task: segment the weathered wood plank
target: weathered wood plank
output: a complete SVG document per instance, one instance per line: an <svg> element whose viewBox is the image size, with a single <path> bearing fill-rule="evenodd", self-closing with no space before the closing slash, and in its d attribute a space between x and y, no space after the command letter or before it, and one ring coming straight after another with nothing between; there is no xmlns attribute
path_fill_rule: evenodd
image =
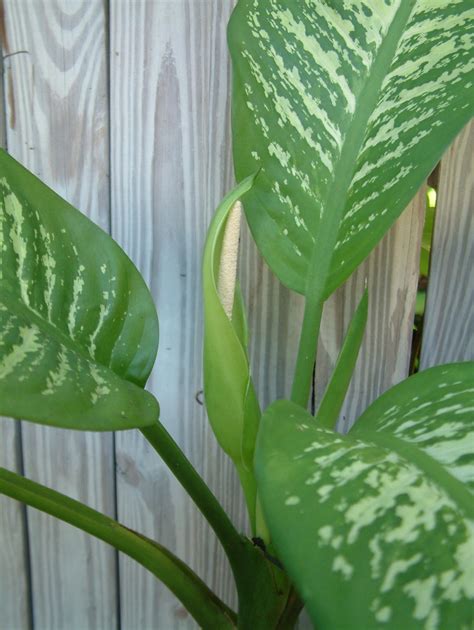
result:
<svg viewBox="0 0 474 630"><path fill-rule="evenodd" d="M25 630L30 628L28 565L25 524L25 508L20 504L6 497L0 495L0 629ZM21 473L20 459L20 441L19 436L20 426L16 421L0 418L0 466Z"/></svg>
<svg viewBox="0 0 474 630"><path fill-rule="evenodd" d="M467 360L474 360L474 341L473 337L474 323L474 283L472 273L474 257L474 124L472 121L459 135L441 161L439 180L435 227L431 255L431 262L426 307L425 321L422 340L421 369L443 363Z"/></svg>
<svg viewBox="0 0 474 630"><path fill-rule="evenodd" d="M111 166L113 234L138 265L152 289L160 316L160 349L151 387L160 400L163 421L238 523L243 524L242 502L235 475L216 445L195 394L202 388L202 315L200 271L201 252L210 215L231 181L229 126L229 88L225 30L232 2L199 1L133 3L111 3ZM118 492L119 519L158 539L187 561L228 601L235 601L227 566L216 539L170 474L137 434L124 433L117 436ZM121 557L121 620L123 629L195 627L185 611L164 588L135 564Z"/></svg>
<svg viewBox="0 0 474 630"><path fill-rule="evenodd" d="M4 3L7 31L11 52L24 51L6 59L8 140L9 151L65 197L86 212L103 227L107 228L109 223L107 87L105 18L103 4L98 2L58 0L48 1L9 0ZM115 553L102 543L34 510L28 510L34 617L35 627L53 630L98 628L113 629L117 626L116 562ZM108 513L114 514L113 440L111 435L76 434L23 423L23 437L25 474Z"/></svg>
<svg viewBox="0 0 474 630"><path fill-rule="evenodd" d="M289 398L290 394L304 310L304 297L291 291L281 285L260 256L248 229L244 227L242 231L242 239L240 263L240 275L244 299L247 309L250 334L250 353L253 379L258 393L262 409L278 398Z"/></svg>
<svg viewBox="0 0 474 630"><path fill-rule="evenodd" d="M29 628L30 622L27 549L26 538L26 512L23 506L18 503L0 495L0 628L11 628L18 630ZM21 472L21 444L19 423L13 420L0 418L0 465L16 472ZM6 144L6 115L4 105L4 82L3 61L0 59L0 146L4 148ZM8 55L10 50L4 27L4 16L0 6L0 39L2 55Z"/></svg>
<svg viewBox="0 0 474 630"><path fill-rule="evenodd" d="M325 308L319 346L315 385L316 401L320 400L334 367L345 332L367 282L369 293L369 312L367 328L355 372L340 416L339 429L345 432L366 407L384 391L408 375L419 268L420 250L426 202L426 194L424 186L409 206L377 247L348 280L328 301Z"/></svg>

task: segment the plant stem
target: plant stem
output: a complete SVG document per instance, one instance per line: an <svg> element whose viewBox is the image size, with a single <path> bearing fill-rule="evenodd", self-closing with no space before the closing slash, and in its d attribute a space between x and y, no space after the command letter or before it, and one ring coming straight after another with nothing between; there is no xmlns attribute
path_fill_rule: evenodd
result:
<svg viewBox="0 0 474 630"><path fill-rule="evenodd" d="M296 624L304 605L302 601L294 588L291 586L287 603L278 623L277 630L292 630Z"/></svg>
<svg viewBox="0 0 474 630"><path fill-rule="evenodd" d="M236 616L204 583L191 569L169 551L157 543L129 529L112 519L75 500L0 467L0 492L62 520L106 542L134 559L160 579L179 599L201 627L210 629L229 630L236 627Z"/></svg>
<svg viewBox="0 0 474 630"><path fill-rule="evenodd" d="M214 495L168 432L160 422L154 425L140 429L142 433L167 465L198 507L207 520L219 539L229 560L235 577L241 569L241 555L242 539L224 510Z"/></svg>
<svg viewBox="0 0 474 630"><path fill-rule="evenodd" d="M312 384L312 376L317 354L317 345L324 301L318 297L313 300L311 295L307 295L305 305L305 309L293 382L291 396L291 400L305 408L307 406Z"/></svg>
<svg viewBox="0 0 474 630"><path fill-rule="evenodd" d="M277 622L286 604L289 588L289 580L285 573L268 561L260 549L254 546L250 540L239 535L225 512L213 494L166 430L161 424L157 424L141 429L142 432L189 494L208 521L218 537L228 557L235 580L239 599L238 626L239 630L265 630L276 627Z"/></svg>
<svg viewBox="0 0 474 630"><path fill-rule="evenodd" d="M329 275L331 262L335 248L339 224L339 213L326 214L322 218L316 238L309 266L305 292L306 298L303 322L292 389L291 400L306 409L311 389L313 371L317 356L317 347L324 303L327 298L326 286Z"/></svg>
<svg viewBox="0 0 474 630"><path fill-rule="evenodd" d="M244 494L252 535L257 535L256 524L256 512L257 488L255 476L253 472L246 469L244 465L234 462Z"/></svg>

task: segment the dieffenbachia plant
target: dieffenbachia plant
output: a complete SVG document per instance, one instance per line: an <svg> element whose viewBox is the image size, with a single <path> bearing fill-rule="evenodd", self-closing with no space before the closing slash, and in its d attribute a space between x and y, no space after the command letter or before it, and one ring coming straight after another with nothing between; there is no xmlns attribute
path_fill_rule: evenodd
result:
<svg viewBox="0 0 474 630"><path fill-rule="evenodd" d="M0 414L61 427L91 430L140 429L182 484L214 529L229 559L239 595L239 610L231 610L183 562L157 543L70 498L0 468L0 492L64 520L115 546L148 568L172 590L203 628L292 629L304 603L317 629L470 628L474 611L474 469L473 465L474 363L450 364L426 370L390 389L369 407L345 437L333 430L354 368L367 318L368 295L365 291L352 320L330 381L314 417L307 410L323 303L369 253L415 193L452 139L472 115L474 74L473 48L474 10L471 0L363 0L359 2L319 0L239 0L228 28L234 75L233 106L234 158L238 185L222 202L209 229L203 264L205 321L204 368L206 407L217 439L238 470L248 507L252 540L238 533L226 513L159 421L159 403L144 388L154 361L158 338L157 316L151 297L137 270L115 242L6 154L0 152ZM241 292L236 277L241 203L258 247L281 282L305 295L306 305L291 398L275 402L261 414L250 370L247 327Z"/></svg>

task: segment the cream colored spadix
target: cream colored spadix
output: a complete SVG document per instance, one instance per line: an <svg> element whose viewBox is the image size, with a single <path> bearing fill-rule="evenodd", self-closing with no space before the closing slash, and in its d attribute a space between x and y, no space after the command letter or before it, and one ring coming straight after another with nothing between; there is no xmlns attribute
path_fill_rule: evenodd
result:
<svg viewBox="0 0 474 630"><path fill-rule="evenodd" d="M239 248L242 208L242 204L239 199L233 206L228 217L224 232L222 249L218 277L218 292L220 300L228 318L232 320L237 273L237 268Z"/></svg>

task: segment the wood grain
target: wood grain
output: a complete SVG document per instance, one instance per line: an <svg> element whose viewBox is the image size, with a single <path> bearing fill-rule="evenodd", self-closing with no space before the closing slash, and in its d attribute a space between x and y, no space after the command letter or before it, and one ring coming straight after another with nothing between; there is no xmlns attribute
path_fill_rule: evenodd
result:
<svg viewBox="0 0 474 630"><path fill-rule="evenodd" d="M435 228L432 246L430 271L420 365L422 369L438 364L457 361L474 360L474 286L473 273L474 251L474 125L472 121L459 135L441 161L439 178Z"/></svg>
<svg viewBox="0 0 474 630"><path fill-rule="evenodd" d="M244 298L247 309L250 334L250 353L252 373L262 409L278 398L290 398L291 387L304 311L304 297L291 291L281 285L260 256L248 228L242 229L241 262L240 276Z"/></svg>
<svg viewBox="0 0 474 630"><path fill-rule="evenodd" d="M11 52L26 51L9 57L5 62L7 93L8 146L11 153L61 194L106 229L109 225L108 190L108 112L106 61L106 34L104 8L101 2L8 0L4 5L7 34ZM28 518L31 559L32 594L35 627L50 630L111 629L117 627L116 559L114 551L94 539L34 510L28 509ZM23 423L24 468L27 476L77 498L110 514L115 513L112 435L77 434Z"/></svg>
<svg viewBox="0 0 474 630"><path fill-rule="evenodd" d="M0 628L11 628L17 630L22 630L30 627L28 559L26 532L26 512L24 507L18 503L0 495ZM13 420L0 417L0 466L21 473L21 440L19 423ZM3 61L0 60L1 79L0 84L0 144L1 148L6 148L6 114L4 106ZM9 51L9 44L2 26L4 22L0 3L0 34L2 55L7 55Z"/></svg>
<svg viewBox="0 0 474 630"><path fill-rule="evenodd" d="M318 351L318 363L315 382L316 403L320 400L333 369L347 328L367 282L369 294L369 313L366 331L355 372L341 413L338 428L345 432L368 405L387 389L408 375L419 268L420 252L426 201L426 189L424 186L377 247L348 280L326 303Z"/></svg>
<svg viewBox="0 0 474 630"><path fill-rule="evenodd" d="M244 527L243 506L238 483L229 463L219 450L195 396L202 388L202 351L201 252L211 214L231 182L229 127L229 84L225 32L232 1L171 1L138 3L119 2L111 4L111 178L113 234L139 267L153 291L160 318L160 347L156 369L149 385L160 400L162 420L240 526ZM184 559L230 603L236 600L226 563L216 539L185 494L138 434L117 435L118 509L121 521L157 538ZM124 629L194 627L194 623L176 600L158 582L137 565L121 557L121 622Z"/></svg>
<svg viewBox="0 0 474 630"><path fill-rule="evenodd" d="M30 628L29 584L28 575L28 560L26 534L25 507L7 497L0 495L0 629L5 630L25 630ZM20 426L18 422L8 419L0 418L0 466L21 473L21 457Z"/></svg>

